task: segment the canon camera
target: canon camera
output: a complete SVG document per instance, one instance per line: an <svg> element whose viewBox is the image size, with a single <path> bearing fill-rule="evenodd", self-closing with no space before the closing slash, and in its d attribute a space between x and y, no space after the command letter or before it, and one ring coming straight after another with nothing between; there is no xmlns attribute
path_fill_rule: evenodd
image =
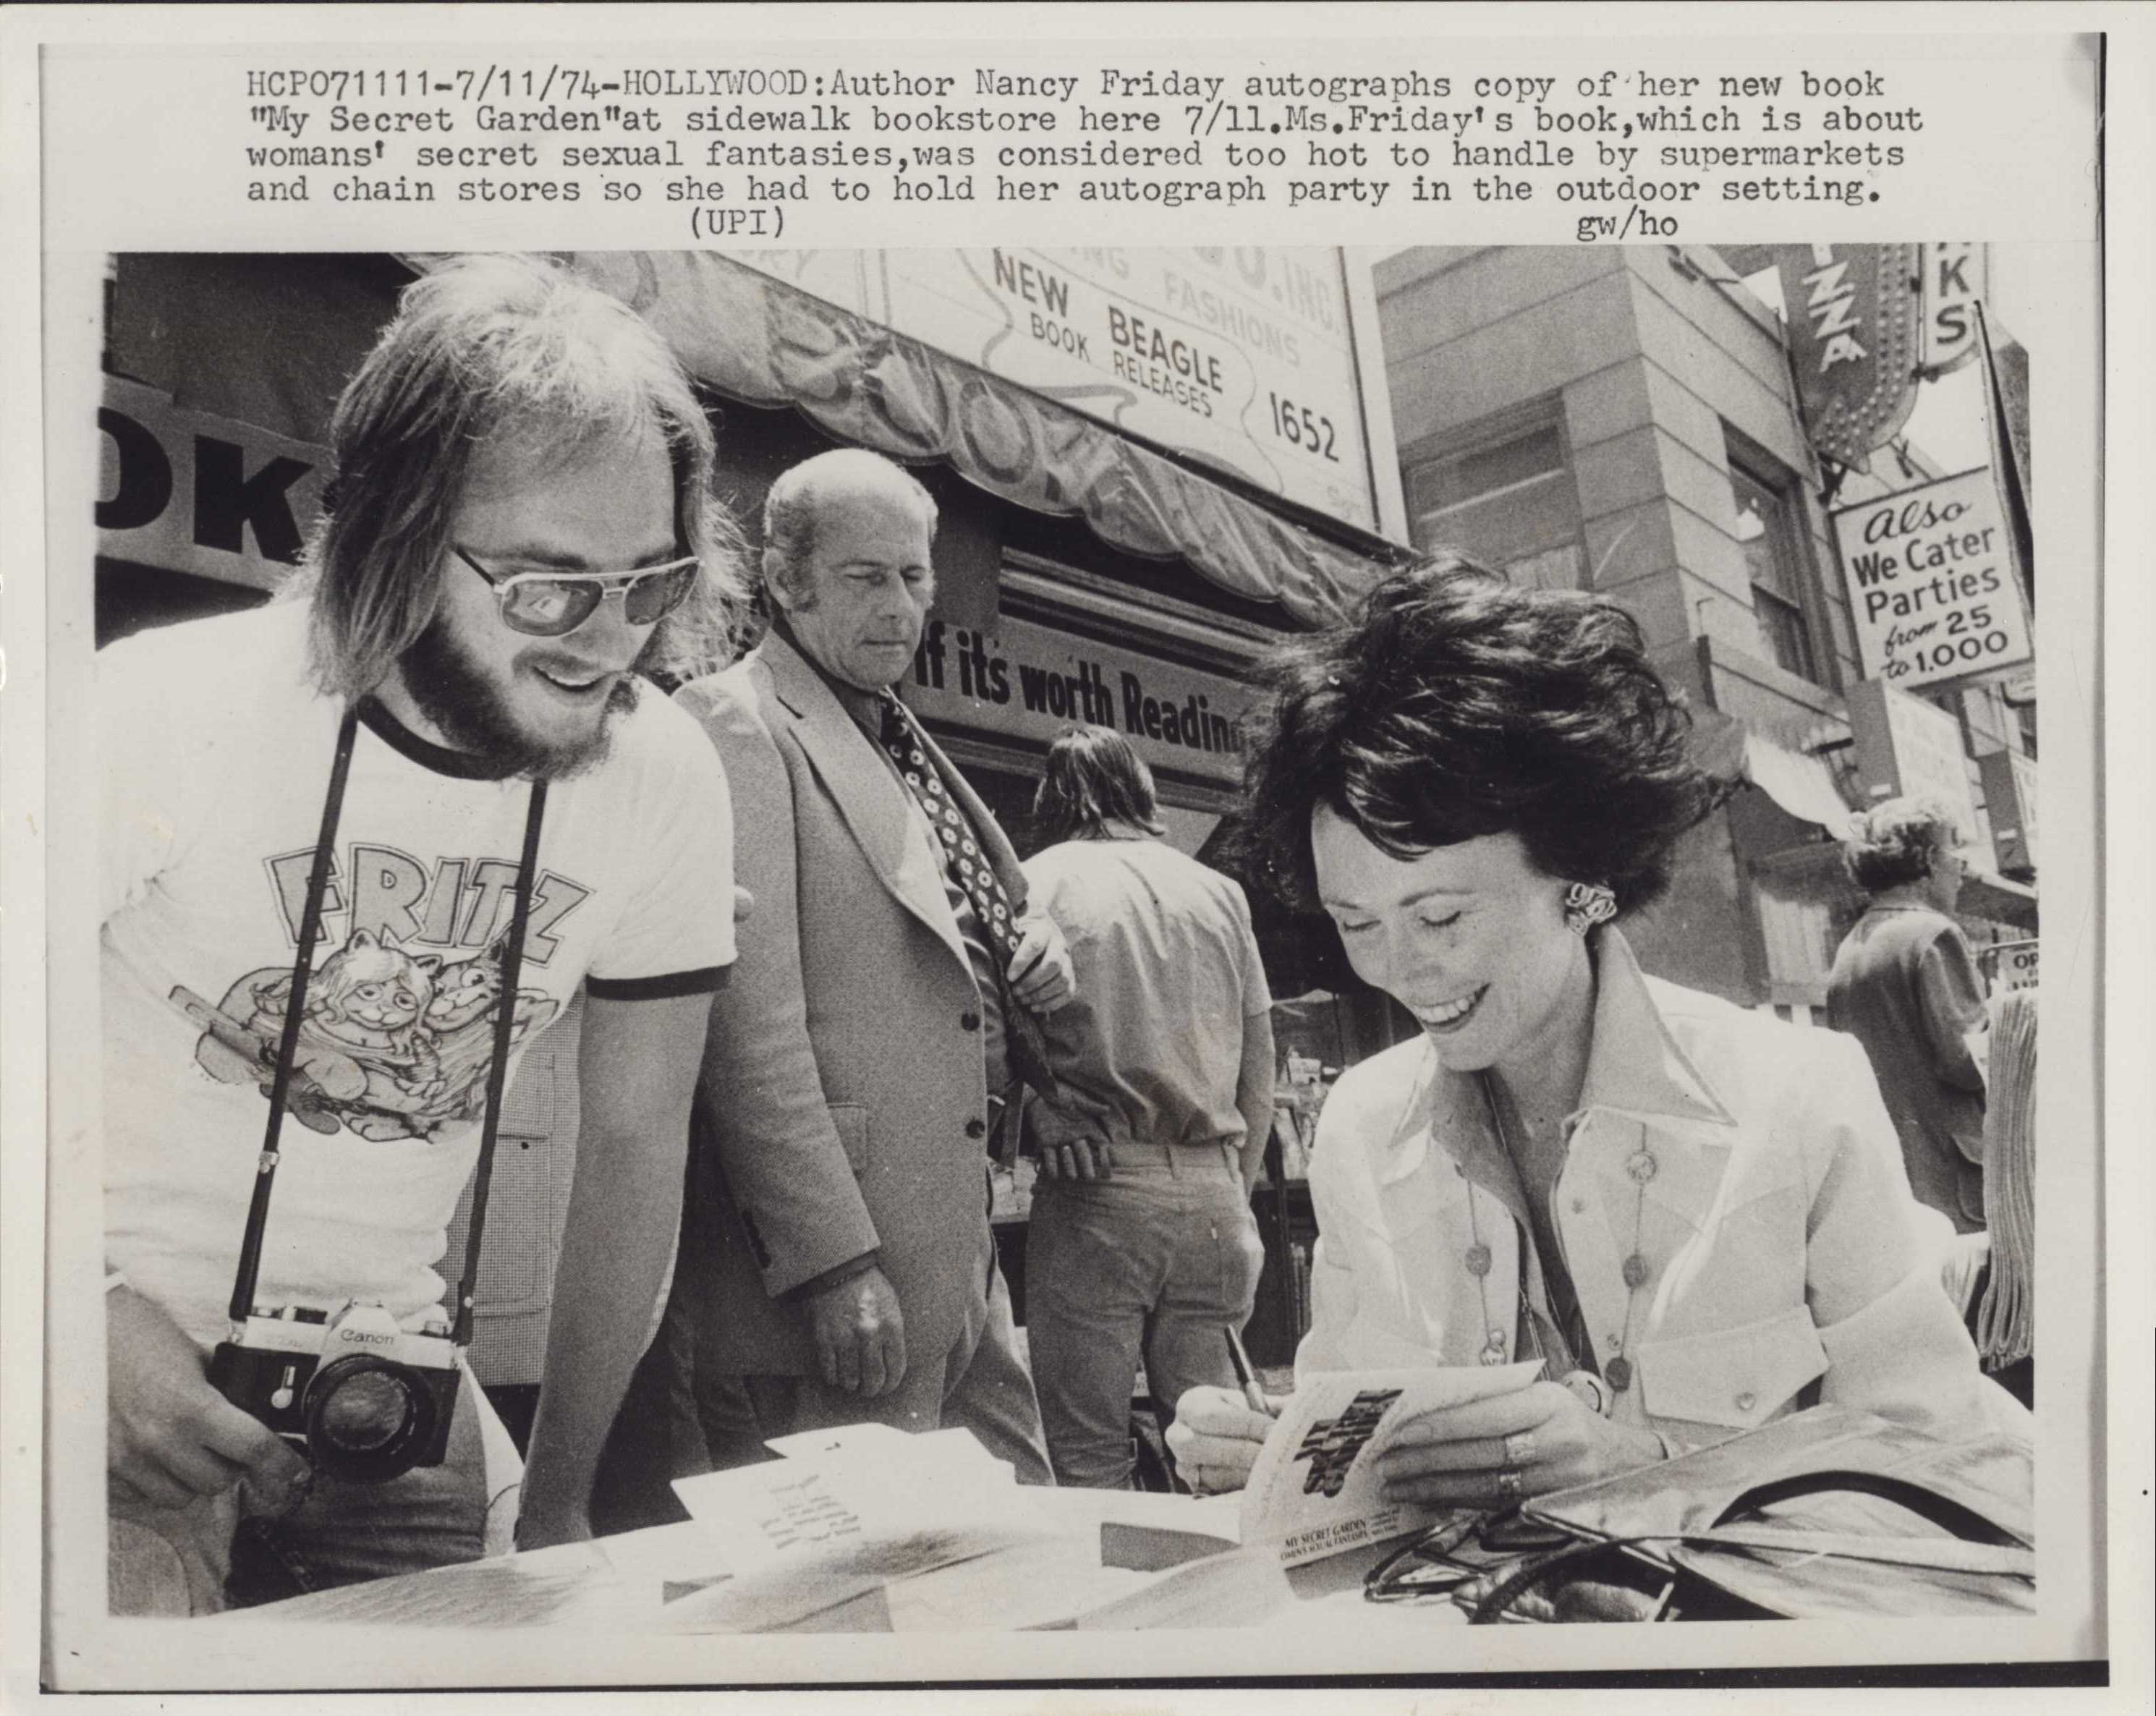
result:
<svg viewBox="0 0 2156 1716"><path fill-rule="evenodd" d="M209 1379L224 1397L308 1455L318 1470L334 1477L361 1482L383 1482L419 1467L439 1465L444 1460L460 1378L447 1319L437 1310L422 1332L407 1332L380 1303L348 1300L331 1313L293 1306L270 1314L257 1309L235 1333L240 1338L218 1344L209 1365Z"/></svg>

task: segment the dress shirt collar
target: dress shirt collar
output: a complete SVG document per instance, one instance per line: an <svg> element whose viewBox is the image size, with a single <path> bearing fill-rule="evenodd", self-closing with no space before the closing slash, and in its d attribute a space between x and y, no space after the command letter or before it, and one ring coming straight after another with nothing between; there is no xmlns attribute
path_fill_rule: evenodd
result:
<svg viewBox="0 0 2156 1716"><path fill-rule="evenodd" d="M802 644L783 611L774 611L770 622L770 632L782 641L826 687L853 720L880 747L882 727L882 707L879 694L863 691L829 673Z"/></svg>

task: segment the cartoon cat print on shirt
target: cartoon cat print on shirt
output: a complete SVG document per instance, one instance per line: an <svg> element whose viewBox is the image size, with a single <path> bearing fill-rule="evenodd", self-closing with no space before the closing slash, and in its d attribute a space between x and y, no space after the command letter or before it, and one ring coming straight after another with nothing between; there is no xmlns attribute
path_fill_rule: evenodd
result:
<svg viewBox="0 0 2156 1716"><path fill-rule="evenodd" d="M483 1111L487 1075L493 1053L498 1001L502 991L505 937L498 937L477 957L443 966L436 975L433 994L421 1019L421 1030L432 1044L442 1073L442 1096L420 1111L434 1128L479 1118ZM550 1023L559 1009L554 1000L539 989L519 989L512 1014L512 1046Z"/></svg>
<svg viewBox="0 0 2156 1716"><path fill-rule="evenodd" d="M473 958L447 963L439 953L411 953L389 938L362 929L323 961L311 977L287 1107L303 1124L328 1134L344 1128L367 1139L434 1138L480 1115L491 1054L495 1003L501 992L501 943L499 938ZM270 1092L290 987L289 968L259 968L238 979L214 1009L182 985L171 998L203 1031L195 1057L205 1071L224 1082L254 1081L266 1097ZM521 990L516 1001L512 1046L552 1019L557 1004L541 990Z"/></svg>
<svg viewBox="0 0 2156 1716"><path fill-rule="evenodd" d="M307 1015L313 1028L341 1043L423 1062L431 1051L417 1034L420 1020L434 998L434 975L443 963L437 954L413 955L362 930L328 958L314 980L316 986Z"/></svg>

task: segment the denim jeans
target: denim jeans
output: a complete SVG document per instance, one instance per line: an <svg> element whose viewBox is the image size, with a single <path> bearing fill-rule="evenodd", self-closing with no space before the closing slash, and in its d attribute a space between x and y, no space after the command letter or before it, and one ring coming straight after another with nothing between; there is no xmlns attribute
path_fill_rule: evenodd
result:
<svg viewBox="0 0 2156 1716"><path fill-rule="evenodd" d="M1029 1350L1053 1467L1060 1484L1101 1487L1127 1487L1132 1466L1129 1410L1133 1381L1142 1357L1150 1393L1166 1418L1187 1389L1235 1383L1223 1329L1244 1326L1254 1306L1263 1251L1233 1151L1219 1146L1116 1146L1112 1178L1104 1181L1036 1180L1026 1256Z"/></svg>
<svg viewBox="0 0 2156 1716"><path fill-rule="evenodd" d="M108 1540L108 1607L114 1615L181 1616L205 1614L479 1558L484 1548L488 1503L482 1417L493 1410L468 1372L463 1379L444 1463L374 1485L318 1477L305 1498L289 1513L278 1518L250 1511L243 1486L173 1510L115 1498L110 1505Z"/></svg>

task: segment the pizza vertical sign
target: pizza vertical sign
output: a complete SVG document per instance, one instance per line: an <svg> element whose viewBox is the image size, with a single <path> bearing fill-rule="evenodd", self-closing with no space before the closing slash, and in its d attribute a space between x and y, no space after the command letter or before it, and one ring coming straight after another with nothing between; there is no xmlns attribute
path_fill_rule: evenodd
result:
<svg viewBox="0 0 2156 1716"><path fill-rule="evenodd" d="M1836 544L1865 675L1907 690L1946 681L1987 677L2025 666L2033 658L2031 629L2012 565L2007 532L1990 470L1980 468L1843 509L1834 516Z"/></svg>
<svg viewBox="0 0 2156 1716"><path fill-rule="evenodd" d="M1838 465L1868 472L1870 455L1898 432L1915 404L1921 340L1917 246L1907 244L1809 245L1778 247L1775 254L1787 315L1789 357L1802 415L1814 448Z"/></svg>

